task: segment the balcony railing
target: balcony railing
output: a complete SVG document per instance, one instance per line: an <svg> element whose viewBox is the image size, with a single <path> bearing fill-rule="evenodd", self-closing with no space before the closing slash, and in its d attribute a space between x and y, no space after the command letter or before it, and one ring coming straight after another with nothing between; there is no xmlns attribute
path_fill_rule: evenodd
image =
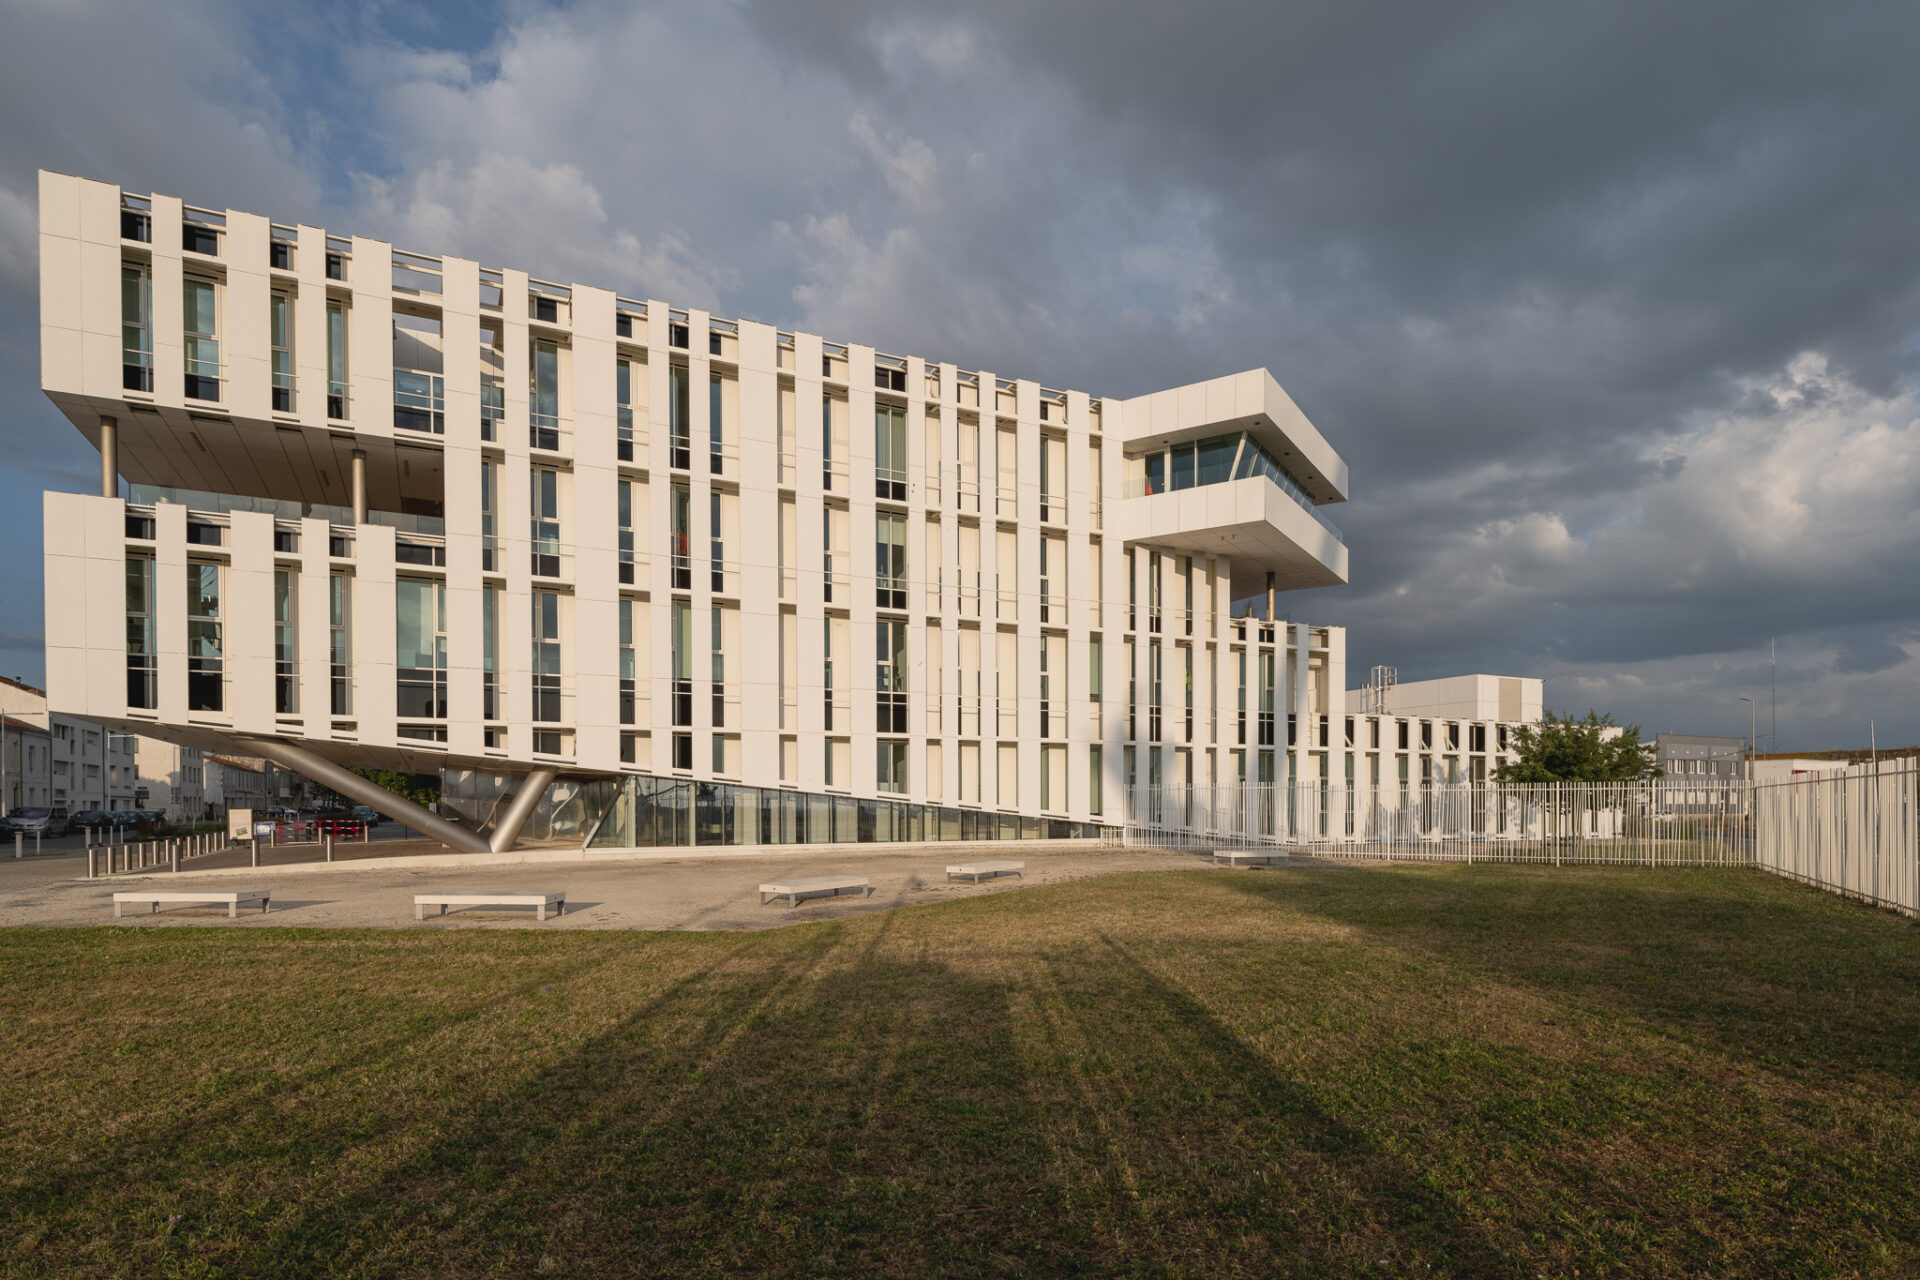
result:
<svg viewBox="0 0 1920 1280"><path fill-rule="evenodd" d="M498 379L483 377L481 388L480 422L481 440L488 442L498 441L500 432L500 425L505 419L504 386Z"/></svg>
<svg viewBox="0 0 1920 1280"><path fill-rule="evenodd" d="M557 415L537 412L529 413L529 448L563 453L567 449L570 433Z"/></svg>
<svg viewBox="0 0 1920 1280"><path fill-rule="evenodd" d="M218 356L218 344L205 340L190 339L185 362L184 394L186 398L216 403L220 401L224 367ZM200 354L193 354L196 340L200 347Z"/></svg>
<svg viewBox="0 0 1920 1280"><path fill-rule="evenodd" d="M123 389L151 394L153 390L153 359L151 351L126 347L123 351Z"/></svg>
<svg viewBox="0 0 1920 1280"><path fill-rule="evenodd" d="M1327 517L1313 499L1283 474L1260 473L1291 499L1311 517L1344 545L1344 535L1337 525ZM1126 480L1123 493L1126 498L1134 498L1209 486L1203 485L1186 485L1177 490L1165 484L1155 485L1142 475ZM1212 483L1232 483L1231 479Z"/></svg>
<svg viewBox="0 0 1920 1280"><path fill-rule="evenodd" d="M619 406L617 410L616 436L618 461L633 462L645 458L649 435L644 417L636 420L635 410L630 406Z"/></svg>
<svg viewBox="0 0 1920 1280"><path fill-rule="evenodd" d="M851 603L850 582L848 570L848 556L845 552L825 551L823 555L822 582L824 603L846 606Z"/></svg>

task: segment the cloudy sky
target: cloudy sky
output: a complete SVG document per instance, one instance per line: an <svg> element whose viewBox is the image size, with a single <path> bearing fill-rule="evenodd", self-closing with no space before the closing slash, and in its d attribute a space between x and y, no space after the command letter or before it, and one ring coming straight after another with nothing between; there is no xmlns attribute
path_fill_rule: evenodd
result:
<svg viewBox="0 0 1920 1280"><path fill-rule="evenodd" d="M1289 598L1292 617L1348 625L1352 669L1391 662L1406 680L1473 670L1546 676L1549 706L1605 709L1646 729L1742 733L1755 695L1766 749L1769 639L1777 641L1780 747L1829 746L1920 741L1920 81L1920 6L1875 3L1339 4L977 1L338 5L0 1L0 539L0 674L41 675L40 489L93 487L98 459L37 391L35 169L41 166L501 264L1118 397L1265 364L1351 462L1353 502L1334 512L1352 547L1352 586Z"/></svg>

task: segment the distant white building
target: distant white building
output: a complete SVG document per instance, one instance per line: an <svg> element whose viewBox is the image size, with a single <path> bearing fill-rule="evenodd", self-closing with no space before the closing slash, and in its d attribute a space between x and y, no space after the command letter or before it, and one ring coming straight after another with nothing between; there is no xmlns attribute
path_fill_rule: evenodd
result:
<svg viewBox="0 0 1920 1280"><path fill-rule="evenodd" d="M1513 723L1535 723L1541 719L1543 702L1543 680L1533 678L1477 674L1392 684L1383 689L1385 705L1377 709L1384 714L1403 716ZM1369 690L1363 689L1348 691L1349 706L1365 706Z"/></svg>

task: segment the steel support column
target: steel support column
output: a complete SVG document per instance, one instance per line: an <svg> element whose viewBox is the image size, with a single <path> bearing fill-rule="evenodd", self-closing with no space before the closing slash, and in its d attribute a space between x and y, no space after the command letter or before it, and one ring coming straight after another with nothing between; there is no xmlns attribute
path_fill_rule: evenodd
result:
<svg viewBox="0 0 1920 1280"><path fill-rule="evenodd" d="M557 777L557 770L550 768L539 768L525 777L503 815L498 819L490 839L492 851L504 851L512 848L531 813Z"/></svg>
<svg viewBox="0 0 1920 1280"><path fill-rule="evenodd" d="M477 832L467 830L305 748L276 739L236 738L236 742L248 751L316 781L357 802L365 804L389 818L415 828L446 845L463 852L482 853L495 851L491 843Z"/></svg>

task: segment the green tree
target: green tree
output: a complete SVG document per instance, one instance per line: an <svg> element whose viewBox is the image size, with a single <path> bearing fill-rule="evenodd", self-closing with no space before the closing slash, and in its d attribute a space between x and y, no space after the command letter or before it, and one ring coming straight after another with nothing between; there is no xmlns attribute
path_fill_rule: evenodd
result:
<svg viewBox="0 0 1920 1280"><path fill-rule="evenodd" d="M1564 781L1589 782L1619 782L1658 776L1653 744L1640 742L1638 725L1616 726L1610 715L1601 715L1590 709L1584 719L1547 711L1539 724L1519 727L1510 743L1518 759L1500 764L1495 776L1500 782L1537 783Z"/></svg>
<svg viewBox="0 0 1920 1280"><path fill-rule="evenodd" d="M396 771L365 768L352 768L352 772L401 797L425 806L431 806L439 800L438 778L433 775L409 774Z"/></svg>

